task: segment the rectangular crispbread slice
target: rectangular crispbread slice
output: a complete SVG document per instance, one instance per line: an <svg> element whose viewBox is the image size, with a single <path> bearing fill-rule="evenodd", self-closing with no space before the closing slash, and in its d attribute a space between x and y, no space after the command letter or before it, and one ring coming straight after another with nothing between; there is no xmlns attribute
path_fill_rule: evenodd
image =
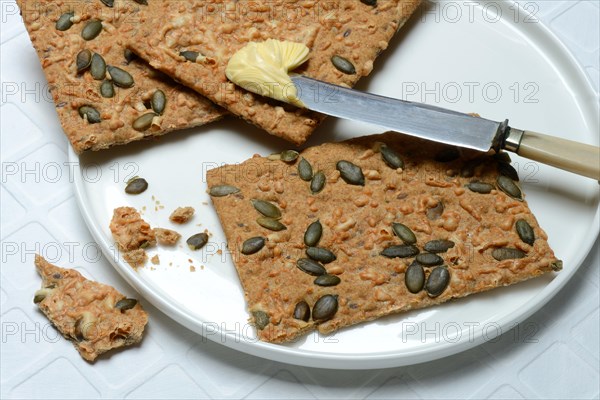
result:
<svg viewBox="0 0 600 400"><path fill-rule="evenodd" d="M431 306L456 298L519 282L561 268L562 264L554 255L547 241L547 237L525 201L510 196L500 189L499 182L514 195L519 195L515 172L501 155L488 155L391 133L386 133L308 148L292 163L257 156L238 165L228 165L208 171L207 182L213 194L233 193L221 197L211 196L226 236L252 318L262 329L258 331L259 339L271 342L289 341L306 332L317 329L322 333L394 313ZM413 232L416 238L414 245L422 255L431 240L450 240L454 246L439 254L450 276L449 283L440 295L432 296L424 289L415 294L409 292L405 283L405 272L416 257L388 258L380 254L390 246L408 246L393 232L392 223L402 223ZM336 286L325 287L314 284L315 278L297 267L297 260L307 257L303 238L308 225L318 220L324 229L318 247L329 249L338 259L323 265L329 274L338 276L341 282ZM312 310L319 298L326 295L337 296L338 309L332 319L318 323L311 318L307 322L294 318L295 304L305 301ZM287 229L274 231L264 228L255 221L262 216L253 205L252 199L265 200L278 207L282 214L279 220ZM326 175L326 182L321 192L311 193L311 183L300 178L298 168L301 158L309 162L315 177L320 170ZM364 177L364 186L348 183L337 168L338 161L348 161L359 167ZM404 168L393 168L382 158L382 142L403 159ZM258 252L248 255L241 254L244 243L254 237L265 238L265 245ZM518 220L524 220L532 230L520 223L521 235L516 228ZM423 267L427 278L436 267ZM523 257L498 260L515 254ZM219 185L233 186L240 191L228 187L215 189ZM349 181L359 182L354 174Z"/></svg>
<svg viewBox="0 0 600 400"><path fill-rule="evenodd" d="M416 9L421 0L386 0L370 1L348 0L328 0L306 1L272 0L241 1L233 0L194 0L186 2L174 1L162 1L160 11L153 9L141 13L139 27L127 44L153 66L171 76L237 115L275 135L296 144L304 143L322 119L322 115L253 94L232 84L225 76L225 69L231 56L251 41L263 41L267 39L286 40L303 43L311 50L309 61L299 68L297 72L325 81L349 87L372 71L375 58L387 47L390 40ZM332 56L342 57L354 64L355 74L344 73L334 67ZM188 61L179 53L192 50L200 55L195 61Z"/></svg>
<svg viewBox="0 0 600 400"><path fill-rule="evenodd" d="M111 1L87 0L66 2L46 0L17 0L23 19L44 70L62 127L77 154L87 150L100 150L114 145L127 143L149 137L158 136L174 130L202 125L221 118L226 112L191 90L175 82L164 74L151 68L139 58L127 62L124 53L124 42L138 26L138 16L141 9L159 8L159 2L153 1L146 5L139 4L131 0L114 0L112 8L107 6ZM107 98L100 96L101 80L95 80L88 69L81 73L77 73L76 60L77 54L85 48L102 56L107 64L123 69L133 77L135 84L130 88L115 87L115 97ZM149 128L143 131L133 130L133 122L139 117L152 111L149 107L151 97L156 90L161 90L166 96L166 106L162 115L155 118ZM101 20L102 32L92 40L83 40L82 31L91 20ZM101 122L92 124L80 117L79 108L86 105L94 107L101 116ZM72 26L66 30L56 30L56 23L62 15L73 11Z"/></svg>

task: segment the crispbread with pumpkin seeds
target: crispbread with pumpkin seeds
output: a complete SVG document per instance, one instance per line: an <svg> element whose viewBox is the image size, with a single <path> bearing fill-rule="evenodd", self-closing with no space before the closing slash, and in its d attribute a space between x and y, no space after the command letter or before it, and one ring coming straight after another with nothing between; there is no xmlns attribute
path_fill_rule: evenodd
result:
<svg viewBox="0 0 600 400"><path fill-rule="evenodd" d="M307 148L291 163L257 156L238 165L227 165L207 172L208 189L226 185L240 190L211 190L217 194L231 194L211 197L221 222L244 292L251 318L258 327L258 338L271 342L286 342L314 329L324 333L391 314L425 307L501 286L510 285L561 268L562 263L554 256L545 234L523 198L511 167L502 155L483 154L393 133L385 133ZM256 221L269 216L284 225L284 230L273 231ZM315 176L322 172L326 179L324 185L312 185L306 178L306 161L311 167L310 175ZM281 217L264 207L256 207L256 200L266 201L281 210ZM517 199L505 193L507 178L519 191ZM297 305L306 302L313 315L307 319L306 306L300 306L294 318ZM311 232L305 237L305 232L312 223ZM307 243L318 249L308 250Z"/></svg>
<svg viewBox="0 0 600 400"><path fill-rule="evenodd" d="M311 51L309 60L296 71L311 77L349 87L372 71L375 58L384 50L395 33L408 19L422 0L381 0L375 1L341 0L300 1L276 0L238 1L234 0L195 0L186 2L176 1L161 2L162 12L141 12L139 28L127 44L153 66L171 76L237 115L275 135L297 144L303 144L322 119L322 115L250 93L228 81L225 72L228 61L235 52L249 43L268 39L287 40L305 44ZM354 67L337 69L331 61L334 56L340 57Z"/></svg>
<svg viewBox="0 0 600 400"><path fill-rule="evenodd" d="M174 130L202 125L221 118L226 112L193 91L178 84L164 74L151 68L139 58L125 57L124 37L137 27L137 16L140 9L158 6L156 1L144 6L131 0L114 0L112 9L100 1L92 0L72 2L44 0L17 0L23 19L44 70L62 127L76 153L80 153L86 150L98 150L150 137L158 136ZM106 64L124 70L133 77L134 85L129 88L119 87L108 82L109 74L98 68L97 80L92 76L89 65L83 71L77 72L77 55L84 50L99 54ZM137 130L132 126L138 118L154 111L150 108L152 97L159 89L165 95L166 104L155 118L146 120L147 124L138 123ZM101 30L95 38L86 41L81 33L90 21L101 21ZM93 107L98 113L88 108L83 120L79 111L82 106ZM95 33L91 25L86 34L90 39ZM104 94L114 97L103 97L100 87L103 83ZM72 11L72 18L64 15ZM81 65L86 65L82 58Z"/></svg>
<svg viewBox="0 0 600 400"><path fill-rule="evenodd" d="M35 265L42 278L42 288L35 293L34 301L40 309L65 338L71 341L82 357L88 361L93 361L101 354L113 349L135 344L141 341L148 318L146 313L135 299L129 299L112 287L107 285L86 279L77 270L60 268L47 262L43 257L36 255Z"/></svg>

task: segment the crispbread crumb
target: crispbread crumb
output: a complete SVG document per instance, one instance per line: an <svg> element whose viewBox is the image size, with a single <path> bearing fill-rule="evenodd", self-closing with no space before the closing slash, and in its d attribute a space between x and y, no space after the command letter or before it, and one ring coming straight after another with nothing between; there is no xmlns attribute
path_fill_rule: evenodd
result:
<svg viewBox="0 0 600 400"><path fill-rule="evenodd" d="M135 249L137 250L132 250L125 253L123 255L124 260L129 263L132 267L136 269L145 265L148 257L144 249Z"/></svg>
<svg viewBox="0 0 600 400"><path fill-rule="evenodd" d="M157 265L161 264L160 263L160 260L158 254L157 254L155 255L151 258L151 260L152 264Z"/></svg>
<svg viewBox="0 0 600 400"><path fill-rule="evenodd" d="M135 208L129 207L119 207L114 210L112 219L110 223L110 230L120 250L127 252L145 247L151 246L156 244L155 234L148 223L142 219L140 215Z"/></svg>
<svg viewBox="0 0 600 400"><path fill-rule="evenodd" d="M186 223L194 215L195 209L192 207L187 206L189 207L179 207L171 213L170 217L169 218L172 222L180 224Z"/></svg>
<svg viewBox="0 0 600 400"><path fill-rule="evenodd" d="M154 232L157 240L159 244L166 245L175 245L181 236L179 233L173 230L162 228L154 228Z"/></svg>

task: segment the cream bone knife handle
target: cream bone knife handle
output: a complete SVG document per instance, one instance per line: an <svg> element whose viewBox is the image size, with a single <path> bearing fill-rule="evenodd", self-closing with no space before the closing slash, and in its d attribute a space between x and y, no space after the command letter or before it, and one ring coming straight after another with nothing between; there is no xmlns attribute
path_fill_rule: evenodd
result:
<svg viewBox="0 0 600 400"><path fill-rule="evenodd" d="M581 175L595 179L600 181L600 148L595 146L572 141L543 134L531 131L510 128L503 147L507 150L512 151L523 157Z"/></svg>

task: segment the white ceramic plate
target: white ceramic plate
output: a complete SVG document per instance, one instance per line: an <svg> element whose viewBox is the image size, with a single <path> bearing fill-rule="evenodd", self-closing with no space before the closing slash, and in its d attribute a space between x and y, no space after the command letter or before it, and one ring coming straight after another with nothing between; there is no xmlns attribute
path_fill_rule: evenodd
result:
<svg viewBox="0 0 600 400"><path fill-rule="evenodd" d="M146 299L175 320L206 337L241 351L282 362L326 368L361 369L407 365L447 356L496 337L538 310L572 277L590 249L599 231L598 183L513 156L513 165L518 169L529 202L558 256L565 261L563 272L432 308L389 317L343 330L326 338L315 333L294 343L282 346L258 342L248 321L242 290L232 263L226 252L225 238L206 192L205 171L222 164L241 162L256 153L265 155L291 147L286 143L232 118L203 128L172 134L158 141L130 145L77 158L71 150L70 161L81 163L76 180L77 200L88 227L119 273ZM527 128L597 145L599 131L597 101L581 70L560 43L539 22L511 3L492 2L474 3L448 2L431 4L407 25L376 65L373 77L362 82L358 88L380 94L435 104L500 120L509 117L512 127ZM159 247L160 265L135 271L116 256L108 225L114 208L126 205L144 209L144 218L153 226L173 228L167 217L178 206L193 205L198 212L190 223L175 227L183 236L183 244L173 249ZM315 132L308 145L382 131L377 127L330 119ZM185 245L185 238L207 228L213 235L209 244L201 251L191 252ZM138 197L124 194L125 181L137 174L149 180L149 189Z"/></svg>

